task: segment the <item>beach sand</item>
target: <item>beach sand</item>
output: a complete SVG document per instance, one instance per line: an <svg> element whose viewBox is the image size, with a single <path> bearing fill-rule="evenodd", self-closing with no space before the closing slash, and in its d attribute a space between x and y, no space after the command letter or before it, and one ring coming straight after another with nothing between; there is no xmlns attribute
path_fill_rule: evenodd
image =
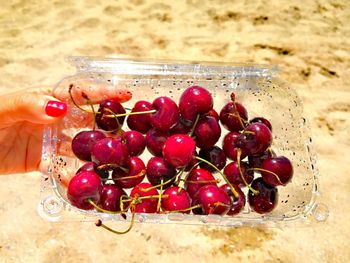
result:
<svg viewBox="0 0 350 263"><path fill-rule="evenodd" d="M289 82L304 102L304 115L311 124L313 141L318 157L318 167L320 172L321 200L330 210L329 219L324 223L313 223L303 226L289 226L276 229L240 228L210 228L190 226L139 224L127 235L117 236L96 228L93 223L66 222L62 223L49 223L40 219L35 210L39 201L40 173L0 176L0 262L237 262L350 262L350 212L348 163L350 154L350 5L348 1L326 0L313 1L309 0L283 1L278 0L234 1L230 0L210 1L189 0L172 2L133 0L128 1L76 0L30 1L2 0L0 12L0 94L23 88L56 84L62 77L75 72L64 60L68 55L112 56L209 61L246 62L276 64L281 68L280 77Z"/></svg>

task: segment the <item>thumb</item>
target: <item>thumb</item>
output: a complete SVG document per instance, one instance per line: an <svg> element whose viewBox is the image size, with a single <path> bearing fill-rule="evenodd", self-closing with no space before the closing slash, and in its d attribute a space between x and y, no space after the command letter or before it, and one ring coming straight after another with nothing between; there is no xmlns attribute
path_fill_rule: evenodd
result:
<svg viewBox="0 0 350 263"><path fill-rule="evenodd" d="M67 112L67 107L65 103L59 101L51 96L41 94L27 93L15 93L11 94L0 96L0 127L9 126L15 123L23 121L27 121L32 123L43 124L47 124L55 122L59 118L63 116Z"/></svg>

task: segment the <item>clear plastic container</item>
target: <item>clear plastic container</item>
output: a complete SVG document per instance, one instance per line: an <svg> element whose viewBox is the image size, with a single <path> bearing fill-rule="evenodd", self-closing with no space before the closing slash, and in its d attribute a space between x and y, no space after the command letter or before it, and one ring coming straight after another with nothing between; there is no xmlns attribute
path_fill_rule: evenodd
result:
<svg viewBox="0 0 350 263"><path fill-rule="evenodd" d="M306 120L303 116L302 102L293 89L284 81L276 77L277 71L276 67L253 65L228 64L152 61L143 61L77 57L73 57L68 60L78 69L75 74L64 79L57 84L55 92L67 92L70 85L88 85L92 88L97 88L101 85L114 89L129 90L132 94L132 99L122 105L131 108L135 102L141 99L152 102L157 96L169 96L177 102L182 91L192 85L198 85L210 90L214 98L214 107L218 112L230 99L231 91L236 94L237 101L242 102L248 110L249 118L263 116L271 121L273 128L273 143L272 147L277 154L286 156L292 161L294 168L294 175L292 181L284 187L278 187L279 199L277 207L270 213L262 215L252 211L247 204L241 213L233 217L213 215L205 216L179 213L161 214L136 214L135 218L136 222L159 223L197 224L225 226L256 225L273 226L289 221L297 221L307 222L311 219L324 222L329 214L326 205L315 203L319 194L318 173L309 130ZM89 211L80 210L72 206L66 198L66 188L61 184L59 177L77 170L82 163L70 154L70 142L67 138L72 137L81 129L87 129L79 126L86 116L73 105L69 103L68 115L58 124L46 127L43 138L42 162L48 167L42 177L41 200L38 206L39 215L50 221L65 220L73 220L92 221L98 218L105 220L118 220L125 221L121 216L101 213L93 210ZM65 154L60 154L57 148L65 146ZM142 157L145 161L149 156L145 153ZM131 214L127 212L127 220L131 219ZM229 132L223 128L222 134ZM221 146L221 140L216 144Z"/></svg>

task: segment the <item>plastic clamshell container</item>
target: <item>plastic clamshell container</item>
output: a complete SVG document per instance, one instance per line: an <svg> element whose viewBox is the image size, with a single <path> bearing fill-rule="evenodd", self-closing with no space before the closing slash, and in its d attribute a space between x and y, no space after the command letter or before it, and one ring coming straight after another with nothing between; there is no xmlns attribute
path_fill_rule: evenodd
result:
<svg viewBox="0 0 350 263"><path fill-rule="evenodd" d="M315 155L312 149L312 141L306 119L303 116L302 102L293 89L284 81L276 77L277 71L276 67L239 64L151 61L124 60L108 58L70 57L69 61L78 69L74 75L65 78L56 85L54 93L67 93L70 85L77 87L84 85L91 89L106 88L123 92L127 90L132 93L132 99L122 104L130 108L140 99L152 102L157 96L169 96L177 103L181 94L189 86L198 85L208 89L214 98L214 108L218 113L229 100L232 92L236 93L236 101L242 103L248 111L249 119L260 116L269 119L273 127L273 140L272 149L279 155L284 155L293 162L294 174L292 181L285 186L278 186L279 198L276 208L268 214L259 214L252 211L247 203L244 209L237 216L199 215L177 213L161 214L135 214L135 222L194 224L225 226L257 225L274 226L291 221L309 222L312 218L319 222L327 219L328 211L325 205L315 203L319 192L318 179L319 175L316 165ZM126 221L119 215L106 214L93 210L85 211L72 206L67 199L65 187L62 183L62 178L73 174L82 164L71 152L70 143L75 134L82 130L92 129L91 122L85 121L89 116L74 106L68 97L68 113L59 123L45 128L43 139L42 162L46 168L42 176L41 201L38 206L38 211L41 216L49 221L70 220L92 221L97 219ZM150 156L144 153L141 157L146 163ZM229 131L222 127L222 137ZM126 213L128 222L132 213ZM128 130L125 122L122 129ZM221 147L221 140L216 144Z"/></svg>

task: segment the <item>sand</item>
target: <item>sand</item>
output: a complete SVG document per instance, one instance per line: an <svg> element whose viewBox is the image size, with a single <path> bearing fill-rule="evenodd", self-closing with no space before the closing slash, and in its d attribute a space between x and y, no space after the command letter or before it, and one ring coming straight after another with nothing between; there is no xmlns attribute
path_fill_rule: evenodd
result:
<svg viewBox="0 0 350 263"><path fill-rule="evenodd" d="M350 262L350 225L348 160L350 153L350 36L350 5L348 1L325 0L281 1L277 0L237 1L224 0L218 1L156 1L133 0L129 1L106 1L98 0L8 1L2 0L0 11L0 94L31 86L53 85L63 77L75 71L63 60L69 55L109 56L114 55L131 57L260 63L277 64L281 70L280 76L294 87L304 102L305 116L311 124L314 146L318 155L318 167L320 171L321 201L329 206L330 214L326 223L312 223L303 226L290 224L286 227L274 229L239 228L235 229L166 225L138 225L127 236L116 236L96 229L92 223L47 223L36 214L36 206L39 200L40 173L0 176L0 262L199 262Z"/></svg>

